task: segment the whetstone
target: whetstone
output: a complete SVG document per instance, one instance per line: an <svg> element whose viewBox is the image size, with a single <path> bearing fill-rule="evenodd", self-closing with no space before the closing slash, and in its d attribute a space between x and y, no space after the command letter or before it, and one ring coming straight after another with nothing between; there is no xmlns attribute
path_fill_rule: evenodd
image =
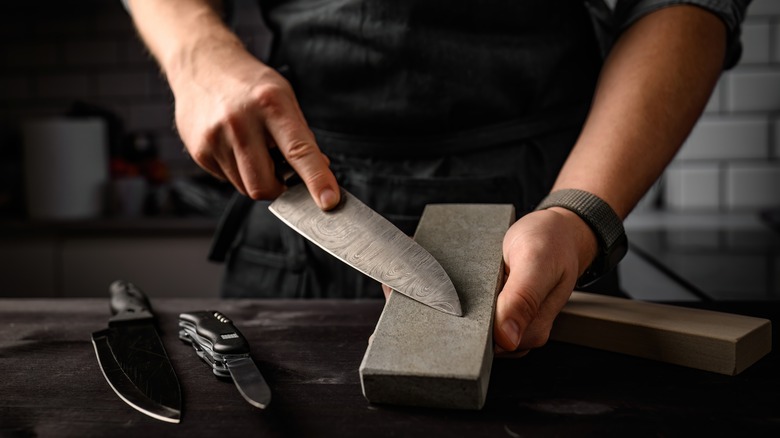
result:
<svg viewBox="0 0 780 438"><path fill-rule="evenodd" d="M505 233L514 218L514 210L510 205L431 205L426 208L414 238L437 259L451 278L459 294L464 314L462 318L445 314L398 293L392 294L387 301L359 370L364 395L370 402L406 405L480 410L485 401L493 355L492 327L496 293L500 290L503 271L501 244ZM550 339L651 359L728 375L737 375L771 351L771 322L766 319L576 292L555 320Z"/></svg>
<svg viewBox="0 0 780 438"><path fill-rule="evenodd" d="M727 375L737 375L771 351L771 321L753 317L639 301L579 292L575 292L554 322L550 339L656 360Z"/></svg>
<svg viewBox="0 0 780 438"><path fill-rule="evenodd" d="M489 204L439 204L426 207L414 236L415 240L435 257L449 275L459 295L463 312L463 317L449 315L413 300L399 293L393 293L387 301L359 370L364 395L370 402L433 407L467 409L480 409L485 401L493 355L492 327L496 295L500 289L503 274L502 245L504 234L515 218L514 206Z"/></svg>

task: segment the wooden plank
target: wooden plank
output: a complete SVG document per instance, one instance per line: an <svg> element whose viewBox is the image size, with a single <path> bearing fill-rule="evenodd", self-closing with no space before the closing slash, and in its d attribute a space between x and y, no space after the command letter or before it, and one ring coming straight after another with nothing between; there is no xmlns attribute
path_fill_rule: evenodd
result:
<svg viewBox="0 0 780 438"><path fill-rule="evenodd" d="M566 342L665 362L727 375L737 375L771 351L771 321L760 318L625 299L579 292L575 292L556 320L551 333L551 340Z"/></svg>
<svg viewBox="0 0 780 438"><path fill-rule="evenodd" d="M492 326L496 294L500 289L503 270L501 247L504 234L515 218L512 205L485 205L438 204L426 207L414 238L437 259L451 278L459 294L464 314L460 317L449 315L424 305L398 293L391 294L379 319L373 337L359 370L364 395L370 402L463 409L480 409L484 404L493 356Z"/></svg>

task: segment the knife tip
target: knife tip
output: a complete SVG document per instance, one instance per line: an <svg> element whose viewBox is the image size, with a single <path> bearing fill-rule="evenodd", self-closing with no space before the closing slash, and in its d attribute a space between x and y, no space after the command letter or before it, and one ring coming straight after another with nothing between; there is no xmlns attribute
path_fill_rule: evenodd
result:
<svg viewBox="0 0 780 438"><path fill-rule="evenodd" d="M460 304L456 306L450 303L438 303L438 304L431 306L445 313L459 317L463 317L463 313Z"/></svg>

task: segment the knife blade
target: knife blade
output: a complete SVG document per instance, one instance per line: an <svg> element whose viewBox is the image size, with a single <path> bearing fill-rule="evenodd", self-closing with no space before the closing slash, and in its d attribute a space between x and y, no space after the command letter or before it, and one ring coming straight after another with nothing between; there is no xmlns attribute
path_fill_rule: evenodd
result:
<svg viewBox="0 0 780 438"><path fill-rule="evenodd" d="M197 311L179 314L179 336L181 340L191 344L197 354L201 359L212 367L212 372L218 377L232 379L242 397L253 406L263 409L267 407L271 400L271 390L249 354L250 350L248 343L242 334L229 318L217 311Z"/></svg>
<svg viewBox="0 0 780 438"><path fill-rule="evenodd" d="M122 400L135 409L158 420L179 424L181 416L181 392L178 380L157 330L155 319L148 300L141 290L131 283L119 279L109 286L111 312L113 316L109 319L108 328L92 333L92 341L100 368L110 386Z"/></svg>
<svg viewBox="0 0 780 438"><path fill-rule="evenodd" d="M450 278L439 263L430 253L386 219L345 190L341 188L341 203L332 210L323 211L315 203L304 184L297 184L290 187L269 206L269 210L290 227L338 259L370 277L415 300L448 314L462 316L462 310L457 292Z"/></svg>

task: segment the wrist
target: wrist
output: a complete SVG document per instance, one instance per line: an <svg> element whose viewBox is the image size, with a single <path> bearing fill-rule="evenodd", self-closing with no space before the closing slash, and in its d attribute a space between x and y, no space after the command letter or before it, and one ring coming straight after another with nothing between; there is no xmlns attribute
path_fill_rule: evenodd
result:
<svg viewBox="0 0 780 438"><path fill-rule="evenodd" d="M537 210L560 208L567 210L579 217L590 229L597 242L597 250L593 258L591 252L591 263L579 266L579 270L586 266L585 271L580 276L577 282L577 287L584 287L594 282L615 268L626 253L628 248L628 244L621 218L615 212L610 205L597 196L586 191L575 189L562 189L551 193L538 205ZM580 241L580 246L583 250L580 256L587 263L587 250L593 244L586 239ZM588 236L586 232L578 232L577 236Z"/></svg>
<svg viewBox="0 0 780 438"><path fill-rule="evenodd" d="M236 36L227 31L219 35L211 35L195 36L181 41L181 43L172 48L161 63L165 74L172 87L179 82L189 82L197 79L197 76L205 76L212 69L221 65L230 65L226 58L233 58L238 51L245 51L243 44Z"/></svg>
<svg viewBox="0 0 780 438"><path fill-rule="evenodd" d="M565 208L556 206L546 209L563 217L570 225L569 230L572 230L574 246L577 250L578 266L578 270L577 277L579 278L592 263L597 255L599 247L597 236L589 225L575 213Z"/></svg>

